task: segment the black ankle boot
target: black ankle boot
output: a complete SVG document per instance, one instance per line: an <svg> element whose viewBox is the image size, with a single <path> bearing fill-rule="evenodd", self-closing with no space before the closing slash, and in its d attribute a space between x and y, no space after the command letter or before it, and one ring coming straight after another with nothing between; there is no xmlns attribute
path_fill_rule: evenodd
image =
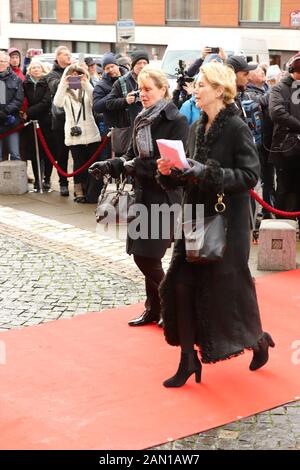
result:
<svg viewBox="0 0 300 470"><path fill-rule="evenodd" d="M179 387L183 386L191 375L195 373L195 380L198 384L201 380L201 373L202 367L201 363L198 358L196 350L190 353L181 352L181 356L179 366L177 371L175 375L162 383L166 387Z"/></svg>
<svg viewBox="0 0 300 470"><path fill-rule="evenodd" d="M268 333L264 332L262 337L258 342L258 346L253 348L253 358L250 364L249 369L252 371L256 370L260 368L265 364L267 363L269 356L269 350L268 352L269 347L273 347L276 345L275 344L272 338Z"/></svg>
<svg viewBox="0 0 300 470"><path fill-rule="evenodd" d="M151 312L152 311L145 310L139 317L132 320L128 321L128 325L131 326L140 326L145 325L159 321L159 315L156 315Z"/></svg>

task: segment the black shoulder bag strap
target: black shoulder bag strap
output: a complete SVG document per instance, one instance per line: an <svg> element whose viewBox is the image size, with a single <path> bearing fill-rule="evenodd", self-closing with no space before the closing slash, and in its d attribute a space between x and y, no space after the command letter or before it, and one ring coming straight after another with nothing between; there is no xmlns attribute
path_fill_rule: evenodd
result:
<svg viewBox="0 0 300 470"><path fill-rule="evenodd" d="M84 91L82 96L81 105L76 119L75 114L71 98L70 99L71 108L74 121L74 122L77 126L81 115L82 110L83 112L83 118L84 122L86 119L85 108L84 99L85 95L85 91Z"/></svg>

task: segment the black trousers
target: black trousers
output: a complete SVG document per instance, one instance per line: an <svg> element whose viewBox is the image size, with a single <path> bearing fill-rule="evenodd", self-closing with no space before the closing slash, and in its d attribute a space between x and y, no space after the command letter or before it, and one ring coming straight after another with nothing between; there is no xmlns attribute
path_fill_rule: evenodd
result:
<svg viewBox="0 0 300 470"><path fill-rule="evenodd" d="M162 267L162 263L161 259L158 259L134 255L134 259L135 263L138 267L145 277L146 300L145 305L146 310L150 312L155 319L159 320L160 316L160 301L158 289L161 282L164 276L164 272Z"/></svg>
<svg viewBox="0 0 300 470"><path fill-rule="evenodd" d="M276 198L276 208L286 211L300 211L300 168L285 168L277 167L276 170L277 183Z"/></svg>
<svg viewBox="0 0 300 470"><path fill-rule="evenodd" d="M66 146L64 142L65 138L64 127L56 129L55 130L54 128L53 133L55 140L55 150L56 154L54 155L58 164L63 171L67 173L68 161L69 148ZM59 177L59 182L60 186L68 186L68 179L64 176L60 175L60 173L58 173Z"/></svg>
<svg viewBox="0 0 300 470"><path fill-rule="evenodd" d="M193 266L183 266L182 272L184 277L182 278L180 272L175 280L175 293L176 317L181 350L186 353L191 353L194 349L194 345L196 341L195 334L196 324L195 315L196 309L194 300L195 296L195 290L197 287L194 283Z"/></svg>

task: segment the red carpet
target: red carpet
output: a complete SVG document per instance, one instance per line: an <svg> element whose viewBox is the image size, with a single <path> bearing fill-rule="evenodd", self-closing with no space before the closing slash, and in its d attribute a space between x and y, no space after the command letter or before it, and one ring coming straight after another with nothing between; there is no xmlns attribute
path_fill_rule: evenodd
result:
<svg viewBox="0 0 300 470"><path fill-rule="evenodd" d="M248 367L253 353L248 352L240 357L214 365L204 365L203 370L203 383L197 384L191 380L181 389L165 389L160 383L175 372L180 350L168 346L164 341L161 330L154 326L129 328L126 321L141 312L141 306L116 309L76 317L70 320L61 320L33 327L1 333L0 338L6 344L7 365L0 365L0 449L142 449L215 427L296 399L300 396L300 271L293 271L257 279L257 285L264 326L272 335L276 343L276 348L270 351L271 358L267 366L256 372L250 372Z"/></svg>

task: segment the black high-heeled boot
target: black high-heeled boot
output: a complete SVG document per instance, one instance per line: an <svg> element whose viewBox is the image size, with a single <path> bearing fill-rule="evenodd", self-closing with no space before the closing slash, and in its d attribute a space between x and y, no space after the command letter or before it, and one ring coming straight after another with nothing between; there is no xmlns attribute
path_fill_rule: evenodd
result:
<svg viewBox="0 0 300 470"><path fill-rule="evenodd" d="M267 363L269 356L269 350L268 352L269 347L275 347L275 344L272 338L268 333L264 332L262 337L258 342L258 346L254 348L253 349L253 358L250 364L249 369L252 371L256 370L260 368L265 364Z"/></svg>
<svg viewBox="0 0 300 470"><path fill-rule="evenodd" d="M183 386L191 375L195 373L195 380L198 384L201 380L201 373L202 367L201 363L198 358L196 350L190 353L181 352L181 356L179 366L176 374L172 377L163 382L164 387L179 387Z"/></svg>

